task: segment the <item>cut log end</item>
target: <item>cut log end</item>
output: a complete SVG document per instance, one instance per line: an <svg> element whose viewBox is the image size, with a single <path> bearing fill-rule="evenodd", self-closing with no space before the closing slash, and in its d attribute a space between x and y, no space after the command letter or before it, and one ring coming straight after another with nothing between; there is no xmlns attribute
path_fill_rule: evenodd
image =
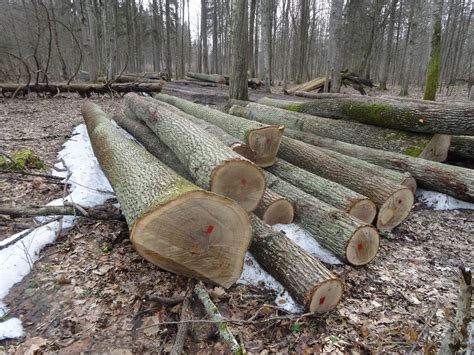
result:
<svg viewBox="0 0 474 355"><path fill-rule="evenodd" d="M357 218L364 222L369 223L373 222L377 213L377 209L375 204L369 199L360 200L355 202L348 212L352 216Z"/></svg>
<svg viewBox="0 0 474 355"><path fill-rule="evenodd" d="M380 208L377 218L376 227L381 231L391 230L400 224L408 215L414 203L414 195L409 188L404 188L395 192L384 202Z"/></svg>
<svg viewBox="0 0 474 355"><path fill-rule="evenodd" d="M257 166L246 160L234 159L236 160L228 160L216 168L213 172L211 178L211 191L215 193L229 198L237 202L248 212L255 210L263 196L266 186L266 179L262 172Z"/></svg>
<svg viewBox="0 0 474 355"><path fill-rule="evenodd" d="M248 215L233 201L206 191L191 191L163 205L157 207L137 220L132 227L131 240L137 252L147 260L163 269L204 280L228 288L240 277L243 268L243 260L240 256L247 250L251 239L251 225Z"/></svg>
<svg viewBox="0 0 474 355"><path fill-rule="evenodd" d="M451 135L435 134L429 143L425 147L418 157L429 160L438 162L442 162L446 160L448 156L448 153L451 142Z"/></svg>
<svg viewBox="0 0 474 355"><path fill-rule="evenodd" d="M378 251L379 247L379 235L377 231L374 227L370 226L363 226L358 228L349 240L346 247L346 258L347 262L355 266L359 266L364 265L368 263L374 259Z"/></svg>
<svg viewBox="0 0 474 355"><path fill-rule="evenodd" d="M401 182L401 185L406 187L410 189L414 196L416 193L417 187L417 183L415 178L411 176L407 176L406 179Z"/></svg>
<svg viewBox="0 0 474 355"><path fill-rule="evenodd" d="M329 311L333 309L338 305L342 298L344 290L344 286L341 280L337 279L331 279L323 282L315 287L312 293L309 303L309 311L316 313L321 313Z"/></svg>
<svg viewBox="0 0 474 355"><path fill-rule="evenodd" d="M294 207L293 203L286 199L281 199L274 202L269 206L267 208L264 213L262 218L264 222L270 225L281 224L289 224L293 222L294 216Z"/></svg>
<svg viewBox="0 0 474 355"><path fill-rule="evenodd" d="M230 147L233 151L249 160L253 162L255 162L256 158L256 152L250 148L247 144L241 143L233 143Z"/></svg>
<svg viewBox="0 0 474 355"><path fill-rule="evenodd" d="M274 164L278 152L284 129L284 126L269 126L267 127L260 128L251 131L248 137L248 145L252 150L256 152L256 158L255 163L262 167L268 167Z"/></svg>

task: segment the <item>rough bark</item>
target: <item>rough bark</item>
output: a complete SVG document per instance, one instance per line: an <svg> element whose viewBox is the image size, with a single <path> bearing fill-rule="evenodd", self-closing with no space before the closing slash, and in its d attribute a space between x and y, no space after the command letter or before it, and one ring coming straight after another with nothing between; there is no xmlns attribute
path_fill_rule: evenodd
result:
<svg viewBox="0 0 474 355"><path fill-rule="evenodd" d="M395 170L383 168L383 167L355 158L351 156L342 154L330 149L335 145L339 143L339 142L332 139L322 138L309 133L289 130L287 136L316 146L325 153L340 161L356 168L364 170L376 176L380 176L397 184L408 187L415 195L417 186L416 181L410 174L405 172L403 173Z"/></svg>
<svg viewBox="0 0 474 355"><path fill-rule="evenodd" d="M377 252L379 243L379 238L377 230L369 224L365 223L338 209L323 202L283 180L270 173L266 172L266 176L269 188L274 191L294 201L296 206L296 222L304 226L320 244L331 251L340 258L346 262L353 265L364 265L371 261L375 256Z"/></svg>
<svg viewBox="0 0 474 355"><path fill-rule="evenodd" d="M375 205L369 198L332 181L323 178L291 164L279 158L276 163L271 167L267 169L271 173L288 182L320 200L329 204L367 223L372 223L376 215L377 210Z"/></svg>
<svg viewBox="0 0 474 355"><path fill-rule="evenodd" d="M219 74L207 74L201 73L187 72L186 75L187 77L191 78L208 82L213 82L219 84L226 84L226 81L224 76Z"/></svg>
<svg viewBox="0 0 474 355"><path fill-rule="evenodd" d="M16 95L26 95L31 92L40 93L46 93L52 96L54 96L62 92L73 92L77 93L83 97L90 97L92 93L103 94L118 93L139 92L156 93L162 90L162 83L129 83L95 84L91 83L71 84L36 84L32 85L12 84L6 83L4 84L0 84L0 92L3 96Z"/></svg>
<svg viewBox="0 0 474 355"><path fill-rule="evenodd" d="M459 157L468 160L474 161L474 137L462 136L452 136L451 145L449 151L449 156Z"/></svg>
<svg viewBox="0 0 474 355"><path fill-rule="evenodd" d="M240 118L200 105L172 96L161 94L154 97L157 99L175 106L185 112L215 125L221 128L231 135L241 140L257 153L255 163L260 166L264 167L272 165L276 158L284 128L283 126L270 126Z"/></svg>
<svg viewBox="0 0 474 355"><path fill-rule="evenodd" d="M261 266L279 281L298 303L304 306L306 311L319 313L326 312L335 308L343 296L344 286L340 279L336 277L318 260L296 244L283 234L273 229L255 216L252 216L253 238L250 250Z"/></svg>
<svg viewBox="0 0 474 355"><path fill-rule="evenodd" d="M86 123L93 150L101 166L112 186L121 205L122 211L131 230L130 237L135 249L146 259L164 269L176 273L209 281L227 287L233 284L240 276L243 266L244 255L250 242L251 227L246 213L235 202L220 196L202 190L178 175L143 148L123 135L96 105L87 102L81 110Z"/></svg>
<svg viewBox="0 0 474 355"><path fill-rule="evenodd" d="M396 184L386 179L363 170L344 163L326 154L314 146L285 137L283 137L280 147L279 156L291 163L307 170L315 174L343 185L370 198L376 204L379 209L376 225L379 230L389 230L400 224L408 215L414 202L414 196L409 188Z"/></svg>
<svg viewBox="0 0 474 355"><path fill-rule="evenodd" d="M364 161L390 169L410 173L416 180L419 187L448 194L459 199L470 202L474 202L474 171L471 169L464 168L407 156L405 155L389 152L379 150L331 140L326 147L348 156L352 156Z"/></svg>
<svg viewBox="0 0 474 355"><path fill-rule="evenodd" d="M262 73L263 79L265 83L265 91L269 93L271 92L271 83L270 79L271 75L271 64L272 42L272 19L273 15L272 6L273 0L261 0L262 12L262 48L263 62Z"/></svg>
<svg viewBox="0 0 474 355"><path fill-rule="evenodd" d="M267 124L282 124L288 128L313 133L320 136L340 140L345 142L409 155L436 161L444 161L447 157L450 139L447 135L432 135L395 130L346 120L337 120L294 112L270 106L253 103L247 103L244 109L234 108L232 113Z"/></svg>
<svg viewBox="0 0 474 355"><path fill-rule="evenodd" d="M125 96L125 104L135 115L152 129L162 142L168 146L176 155L191 175L198 186L237 201L246 211L253 211L258 205L265 191L265 179L259 168L249 161L233 151L212 135L179 115L160 106L158 101L141 97L133 93Z"/></svg>
<svg viewBox="0 0 474 355"><path fill-rule="evenodd" d="M270 225L279 224L288 224L293 222L294 216L294 203L283 196L273 191L266 189L265 193L258 207L254 212L256 215L266 223Z"/></svg>
<svg viewBox="0 0 474 355"><path fill-rule="evenodd" d="M474 105L467 105L463 106L446 104L442 106L438 105L433 105L428 102L426 104L383 98L377 98L364 96L358 97L349 96L332 99L322 98L308 102L291 102L265 98L258 100L261 104L283 108L287 110L332 118L352 120L383 127L421 133L463 135L474 135Z"/></svg>
<svg viewBox="0 0 474 355"><path fill-rule="evenodd" d="M243 100L248 100L247 62L248 30L248 11L247 0L235 0L233 5L232 24L232 52L232 64L230 70L229 97L231 98Z"/></svg>
<svg viewBox="0 0 474 355"><path fill-rule="evenodd" d="M216 325L219 336L224 343L229 347L231 353L237 355L243 354L242 349L240 345L237 341L228 327L228 325L219 311L217 307L211 299L210 296L205 287L202 283L198 283L194 288L194 292L202 304L207 314L211 320L216 322L215 326Z"/></svg>

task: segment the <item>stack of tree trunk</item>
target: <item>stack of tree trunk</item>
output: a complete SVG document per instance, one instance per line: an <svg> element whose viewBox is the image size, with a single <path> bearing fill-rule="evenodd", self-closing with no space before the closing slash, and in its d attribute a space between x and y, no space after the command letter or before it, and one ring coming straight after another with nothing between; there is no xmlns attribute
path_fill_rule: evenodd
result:
<svg viewBox="0 0 474 355"><path fill-rule="evenodd" d="M284 93L289 95L293 94L298 91L303 92L308 92L322 88L325 85L326 81L326 77L321 77L314 79L300 85L298 85L290 89L285 90Z"/></svg>
<svg viewBox="0 0 474 355"><path fill-rule="evenodd" d="M212 74L198 73L190 72L186 73L187 80L175 80L174 83L181 83L185 85L195 84L201 86L217 86L218 84L229 85L230 79L229 75ZM263 83L260 79L256 78L248 78L248 86L254 89L261 87Z"/></svg>

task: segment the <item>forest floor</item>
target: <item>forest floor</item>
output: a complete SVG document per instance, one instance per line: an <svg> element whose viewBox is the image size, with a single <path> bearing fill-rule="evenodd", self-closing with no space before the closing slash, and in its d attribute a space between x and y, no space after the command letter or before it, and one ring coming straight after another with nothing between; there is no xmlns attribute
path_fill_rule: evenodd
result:
<svg viewBox="0 0 474 355"><path fill-rule="evenodd" d="M389 353L434 353L453 318L458 291L458 267L464 265L473 267L472 234L474 227L474 213L467 210L433 211L417 203L407 220L394 230L382 236L379 254L373 262L362 268L327 265L345 281L346 288L343 300L336 310L320 316L262 322L265 318L286 314L273 305L275 295L263 288L236 285L227 290L209 287L210 293L224 317L238 319L254 318L254 323L242 325L230 324L230 328L249 353L288 352ZM159 322L179 320L181 306L163 307L147 302L145 295L176 296L185 293L187 280L159 269L141 258L132 248L125 223L81 220L74 228L62 234L54 243L43 250L31 273L15 286L4 300L10 310L8 317L20 317L26 332L25 338L0 341L0 351L22 354L36 348L68 354L86 351L118 354L143 353L165 353L170 351L176 334L176 325L152 326ZM75 127L82 122L80 107L84 100L74 95L63 95L47 99L32 97L0 100L0 152L10 153L20 148L32 149L51 168L56 161L56 155ZM0 173L0 205L7 206L41 205L62 196L64 187L44 181L33 183L33 177ZM227 353L228 349L220 342L212 325L198 323L193 326L185 344L186 353ZM0 216L0 240L33 225L33 219L10 219ZM120 107L121 100L95 96L93 100L111 114ZM193 306L195 319L204 319L203 311L196 302Z"/></svg>

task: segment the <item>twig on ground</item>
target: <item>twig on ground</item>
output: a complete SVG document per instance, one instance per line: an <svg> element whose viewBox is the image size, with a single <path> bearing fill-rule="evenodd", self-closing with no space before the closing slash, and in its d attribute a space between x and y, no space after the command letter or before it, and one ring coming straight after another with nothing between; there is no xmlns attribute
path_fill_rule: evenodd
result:
<svg viewBox="0 0 474 355"><path fill-rule="evenodd" d="M414 352L419 343L422 339L426 331L430 326L431 321L435 315L438 309L438 301L437 301L435 306L429 317L426 321L422 330L419 334L416 340L411 347L408 353L410 355Z"/></svg>
<svg viewBox="0 0 474 355"><path fill-rule="evenodd" d="M37 173L33 173L28 171L20 170L10 170L0 169L0 173L7 174L12 174L27 175L31 176L42 177L50 179L58 180L62 180L65 178L48 174Z"/></svg>
<svg viewBox="0 0 474 355"><path fill-rule="evenodd" d="M0 141L20 141L39 140L45 140L61 138L67 138L71 137L67 134L50 134L52 135L48 135L36 137L20 137L4 138L0 138Z"/></svg>
<svg viewBox="0 0 474 355"><path fill-rule="evenodd" d="M185 298L185 296L167 297L160 296L156 295L146 295L144 300L157 303L167 306L174 306L183 302Z"/></svg>
<svg viewBox="0 0 474 355"><path fill-rule="evenodd" d="M38 228L39 228L48 224L59 220L64 217L60 216L45 221L27 230L23 233L14 239L6 243L2 244L0 244L0 250L1 250L5 249L21 240Z"/></svg>
<svg viewBox="0 0 474 355"><path fill-rule="evenodd" d="M189 327L189 323L182 323L178 325L178 329L174 344L171 350L171 355L179 355L183 352L184 344ZM194 279L189 279L188 282L187 289L185 297L183 301L181 313L180 318L182 320L188 319L190 317L191 307L191 301L195 284L196 283Z"/></svg>
<svg viewBox="0 0 474 355"><path fill-rule="evenodd" d="M232 333L229 329L227 323L222 316L219 311L217 307L211 299L207 290L201 282L197 284L194 290L195 293L205 308L206 312L210 319L217 322L217 327L219 336L228 346L233 354L242 354L242 349L240 345L237 341Z"/></svg>
<svg viewBox="0 0 474 355"><path fill-rule="evenodd" d="M64 206L46 206L18 208L4 207L0 206L0 215L7 215L13 218L48 216L65 216L69 215L74 216L78 215L84 217L97 220L117 220L124 221L124 216L120 214L114 214L94 208L86 209L83 207L76 204L66 203Z"/></svg>

